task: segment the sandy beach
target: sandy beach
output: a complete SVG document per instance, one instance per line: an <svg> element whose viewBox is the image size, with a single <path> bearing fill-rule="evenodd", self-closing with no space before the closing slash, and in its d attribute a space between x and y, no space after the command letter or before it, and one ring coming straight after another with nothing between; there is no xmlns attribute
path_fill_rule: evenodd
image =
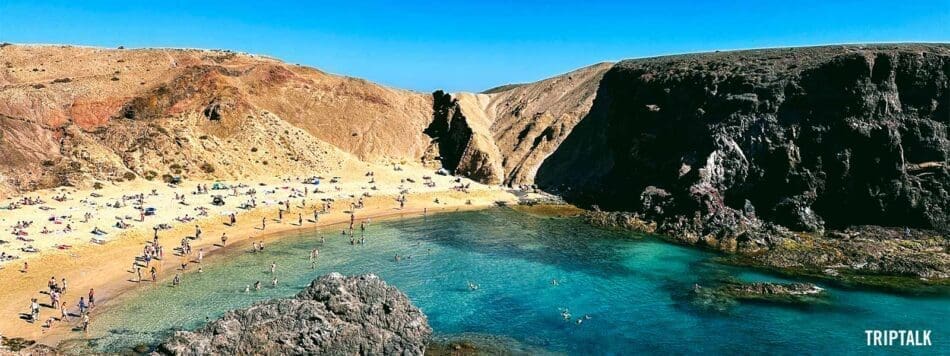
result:
<svg viewBox="0 0 950 356"><path fill-rule="evenodd" d="M78 301L94 287L97 309L108 306L110 298L150 282L148 268L155 267L160 281L181 272L184 281L199 268L196 259L199 250L207 255L245 248L253 242L272 242L288 231L314 230L319 226L350 222L350 207L362 198L363 207L355 210L356 229L362 221L415 216L426 210L430 213L489 207L500 201L514 202L515 196L499 187L487 186L465 179L438 175L426 168L405 166L398 167L353 162L346 165L338 172L324 173L320 185L304 183L305 177L276 177L265 179L217 182L223 189L201 194L195 192L198 185L213 187L216 181L186 181L176 186L157 181L136 180L89 190L62 188L34 192L3 200L0 205L5 207L26 197L43 202L0 211L1 253L19 258L0 262L0 289L4 290L0 307L0 333L5 337L21 337L52 345L63 339L79 337ZM158 240L164 251L164 258L154 261L146 268L140 260L144 281L138 282L133 264L153 238L153 227L166 223L168 229L158 230ZM68 286L61 299L73 316L69 322L59 321L60 309L49 307L48 283L53 276L60 285L65 278ZM201 239L190 239L191 255L180 256L176 249L184 238L194 236L196 224L202 230ZM28 321L30 299L35 297L42 306L37 322ZM322 210L325 199L332 199L332 208L313 222L314 211ZM134 204L137 199L124 199L138 194L145 195L140 209ZM212 205L214 195L221 195L224 205ZM142 217L143 208L154 208L156 214ZM243 209L239 207L253 200L257 207ZM33 221L28 227L16 228L20 221ZM230 213L235 213L236 225L229 225ZM221 246L221 234L227 234L227 246ZM43 326L49 318L55 318L50 329ZM401 196L407 198L403 208L396 199ZM96 315L95 307L89 315L94 324ZM129 226L123 229L117 227L117 221ZM105 232L100 235L91 233L97 228ZM279 209L284 209L283 219L278 219ZM182 262L189 264L185 271L180 270ZM63 202L52 198L66 196ZM25 252L30 246L38 252ZM266 228L262 229L262 219L266 220ZM86 213L92 214L88 220L83 218Z"/></svg>

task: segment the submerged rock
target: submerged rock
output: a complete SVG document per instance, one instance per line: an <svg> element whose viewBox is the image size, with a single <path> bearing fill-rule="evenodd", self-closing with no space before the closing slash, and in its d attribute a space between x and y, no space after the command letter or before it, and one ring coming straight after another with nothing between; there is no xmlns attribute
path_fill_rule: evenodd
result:
<svg viewBox="0 0 950 356"><path fill-rule="evenodd" d="M424 353L431 331L425 316L405 295L373 275L345 277L334 272L313 281L310 286L291 299L280 299L256 304L248 308L229 312L219 319L195 331L178 331L157 349L161 354L190 355L221 354L229 355L344 354L395 354L412 355Z"/></svg>
<svg viewBox="0 0 950 356"><path fill-rule="evenodd" d="M714 287L704 287L695 284L692 291L692 305L708 310L725 311L744 300L789 304L808 304L822 302L827 294L822 288L810 283L790 283L786 284L763 282L750 283L730 282Z"/></svg>

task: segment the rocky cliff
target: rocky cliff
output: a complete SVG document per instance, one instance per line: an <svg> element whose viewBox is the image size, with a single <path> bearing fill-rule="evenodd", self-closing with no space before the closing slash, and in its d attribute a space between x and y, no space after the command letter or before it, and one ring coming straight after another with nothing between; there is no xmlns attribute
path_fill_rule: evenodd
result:
<svg viewBox="0 0 950 356"><path fill-rule="evenodd" d="M622 61L604 74L591 110L540 168L536 183L578 201L611 209L635 211L661 223L660 231L672 230L733 240L747 238L762 220L793 230L814 232L855 225L905 226L950 231L950 45L881 45L877 46L839 46L712 53Z"/></svg>
<svg viewBox="0 0 950 356"><path fill-rule="evenodd" d="M412 305L406 296L373 275L354 277L344 277L338 274L329 274L314 281L294 298L258 303L248 308L229 312L219 319L194 332L178 332L159 347L159 353L178 355L302 355L306 354L373 355L420 355L424 353L431 331L426 318L419 309Z"/></svg>

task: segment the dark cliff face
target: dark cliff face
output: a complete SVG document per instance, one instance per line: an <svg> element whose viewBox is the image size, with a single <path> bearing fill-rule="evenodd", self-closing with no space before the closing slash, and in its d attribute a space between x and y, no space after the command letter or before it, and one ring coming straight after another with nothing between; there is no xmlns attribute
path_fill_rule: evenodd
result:
<svg viewBox="0 0 950 356"><path fill-rule="evenodd" d="M590 113L540 168L536 183L547 189L557 191L578 202L614 209L639 211L652 218L729 216L758 218L801 232L863 224L918 227L950 231L950 58L950 45L884 45L867 47L845 46L748 51L678 56L620 62L605 75Z"/></svg>
<svg viewBox="0 0 950 356"><path fill-rule="evenodd" d="M443 167L454 172L458 167L468 142L473 134L458 106L457 101L451 95L440 90L433 93L433 120L424 132L438 142L439 153Z"/></svg>
<svg viewBox="0 0 950 356"><path fill-rule="evenodd" d="M467 117L459 101L450 94L437 90L433 95L433 119L429 126L423 132L433 139L433 143L437 148L442 167L456 174L466 176L483 183L492 184L501 183L503 174L500 164L500 154L485 129L477 131L475 125L470 121L475 119Z"/></svg>

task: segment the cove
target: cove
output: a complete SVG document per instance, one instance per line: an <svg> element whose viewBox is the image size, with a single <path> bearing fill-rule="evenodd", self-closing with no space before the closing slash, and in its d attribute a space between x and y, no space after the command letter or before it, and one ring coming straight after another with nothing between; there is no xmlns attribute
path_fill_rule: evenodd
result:
<svg viewBox="0 0 950 356"><path fill-rule="evenodd" d="M831 293L827 304L794 306L743 302L723 312L700 309L692 304L689 293L693 286L728 277L746 281L791 281L748 269L717 264L713 253L672 245L647 236L594 228L574 218L549 218L499 208L372 223L366 231L366 245L351 245L348 238L329 228L270 239L263 254L239 251L206 257L202 273L187 272L179 288L170 287L169 279L117 297L95 315L90 332L93 346L100 351L122 351L141 344L154 344L174 330L195 328L231 309L245 307L257 301L294 295L316 277L331 272L350 274L374 273L404 292L427 315L436 335L473 333L505 336L535 348L572 354L688 354L705 353L734 354L874 354L881 353L934 354L950 352L945 319L950 315L950 298L943 296L917 297L820 285ZM866 346L866 329L932 329L933 345L927 348ZM270 263L277 262L279 287L270 287ZM308 254L313 247L320 250L315 269L311 269ZM257 280L265 286L259 291L243 292ZM562 319L562 309L570 310L571 321ZM478 290L469 290L468 282L478 284ZM575 320L588 316L580 325Z"/></svg>

